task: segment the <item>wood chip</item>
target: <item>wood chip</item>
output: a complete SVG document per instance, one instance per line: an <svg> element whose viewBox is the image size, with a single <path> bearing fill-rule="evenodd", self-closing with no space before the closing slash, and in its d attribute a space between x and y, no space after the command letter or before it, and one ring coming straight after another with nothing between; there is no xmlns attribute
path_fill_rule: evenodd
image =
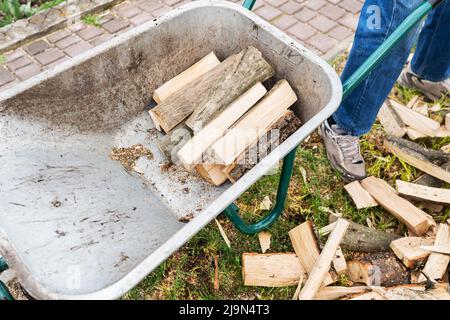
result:
<svg viewBox="0 0 450 320"><path fill-rule="evenodd" d="M357 209L361 209L366 208L378 206L378 204L372 196L363 188L359 182L360 181L354 181L344 186L345 189L350 196L357 208Z"/></svg>
<svg viewBox="0 0 450 320"><path fill-rule="evenodd" d="M264 253L270 248L271 240L271 233L267 231L263 231L259 233L258 232L258 237L261 248L262 253Z"/></svg>

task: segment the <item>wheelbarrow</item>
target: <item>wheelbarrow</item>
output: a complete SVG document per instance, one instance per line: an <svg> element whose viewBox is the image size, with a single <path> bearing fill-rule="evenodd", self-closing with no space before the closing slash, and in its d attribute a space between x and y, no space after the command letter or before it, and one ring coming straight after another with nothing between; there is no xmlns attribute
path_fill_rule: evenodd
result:
<svg viewBox="0 0 450 320"><path fill-rule="evenodd" d="M0 253L5 258L0 260L0 272L10 266L28 295L38 299L118 299L137 284L213 219L222 212L243 232L250 234L263 230L276 221L283 210L297 146L337 109L342 98L347 96L407 31L437 3L424 3L342 87L337 74L327 63L280 31L251 12L255 0L246 0L243 7L229 2L204 0L187 4L125 33L75 58L0 93ZM143 107L151 101L151 94L156 88L212 51L221 59L250 45L257 47L276 71L276 80L287 79L299 97L293 108L304 124L234 184L212 187L200 179L193 179L182 170L162 171L159 165L164 157L155 146L160 134L152 128L152 121ZM248 226L240 217L234 201L281 160L283 164L275 206L265 218ZM110 159L112 146L129 146L140 142L154 154L154 160L140 158L136 163L139 173L127 173L119 163ZM11 298L1 283L0 290L4 298Z"/></svg>

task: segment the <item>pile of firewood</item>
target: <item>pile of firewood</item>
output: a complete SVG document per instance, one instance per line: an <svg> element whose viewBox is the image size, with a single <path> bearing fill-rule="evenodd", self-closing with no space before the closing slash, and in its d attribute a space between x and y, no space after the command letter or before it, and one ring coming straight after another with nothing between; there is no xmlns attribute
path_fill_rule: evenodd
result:
<svg viewBox="0 0 450 320"><path fill-rule="evenodd" d="M220 62L212 52L192 66L154 91L153 99L159 104L149 111L156 128L167 133L159 142L158 146L170 163L180 164L190 172L195 171L208 182L218 186L229 180L233 183L291 134L300 127L300 121L294 113L288 109L297 101L297 96L286 80L280 80L268 91L262 83L275 75L274 70L255 47L249 47L231 56Z"/></svg>
<svg viewBox="0 0 450 320"><path fill-rule="evenodd" d="M408 231L404 234L393 234L374 229L369 219L368 227L342 219L340 215L329 211L330 225L315 231L312 222L308 221L288 231L295 253L264 253L267 249L267 232L259 235L263 253L244 253L242 262L244 283L249 286L298 286L293 299L354 299L389 300L450 299L448 273L450 257L450 220L436 222L432 215L441 213L450 203L450 190L444 186L450 183L450 155L446 146L441 151L428 149L416 143L402 138L406 134L411 139L428 136L433 137L449 136L450 114L440 113L440 108L432 107L432 119L428 117L428 108L419 105L420 99L415 98L407 107L391 100L383 106L378 117L387 134L384 143L385 149L400 159L425 173L412 183L398 180L394 188L380 178L372 177L346 184L345 189L358 209L380 206L405 225ZM350 286L333 286L339 279L344 274ZM323 249L319 249L318 240L329 235Z"/></svg>

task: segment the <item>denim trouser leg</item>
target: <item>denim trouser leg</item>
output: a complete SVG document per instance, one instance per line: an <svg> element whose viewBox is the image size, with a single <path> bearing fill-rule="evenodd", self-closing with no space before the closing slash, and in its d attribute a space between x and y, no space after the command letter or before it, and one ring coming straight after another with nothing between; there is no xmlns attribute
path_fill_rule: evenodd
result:
<svg viewBox="0 0 450 320"><path fill-rule="evenodd" d="M349 134L359 136L369 131L375 120L379 109L394 85L406 61L417 34L418 26L412 30L384 60L369 75L341 105L333 116L337 124ZM341 78L343 82L368 58L399 25L421 2L420 0L366 0L361 12L360 18L355 37L354 44ZM380 23L376 25L374 18L379 11Z"/></svg>
<svg viewBox="0 0 450 320"><path fill-rule="evenodd" d="M423 79L436 82L445 80L450 77L450 1L446 0L429 14L420 34L415 53L411 65L413 72Z"/></svg>

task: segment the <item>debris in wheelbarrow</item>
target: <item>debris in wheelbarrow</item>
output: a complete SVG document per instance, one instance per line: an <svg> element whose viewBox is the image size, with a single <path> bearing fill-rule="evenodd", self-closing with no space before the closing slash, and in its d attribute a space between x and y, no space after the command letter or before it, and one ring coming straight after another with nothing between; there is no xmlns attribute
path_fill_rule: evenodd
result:
<svg viewBox="0 0 450 320"><path fill-rule="evenodd" d="M257 49L251 46L219 62L213 51L186 70L156 89L152 97L159 104L149 111L156 128L165 131L166 135L160 140L158 146L169 162L184 166L188 172L196 171L201 177L212 184L218 186L229 180L233 183L300 127L301 123L298 117L288 108L298 100L296 95L286 80L280 80L268 91L262 83L274 75L274 70Z"/></svg>

